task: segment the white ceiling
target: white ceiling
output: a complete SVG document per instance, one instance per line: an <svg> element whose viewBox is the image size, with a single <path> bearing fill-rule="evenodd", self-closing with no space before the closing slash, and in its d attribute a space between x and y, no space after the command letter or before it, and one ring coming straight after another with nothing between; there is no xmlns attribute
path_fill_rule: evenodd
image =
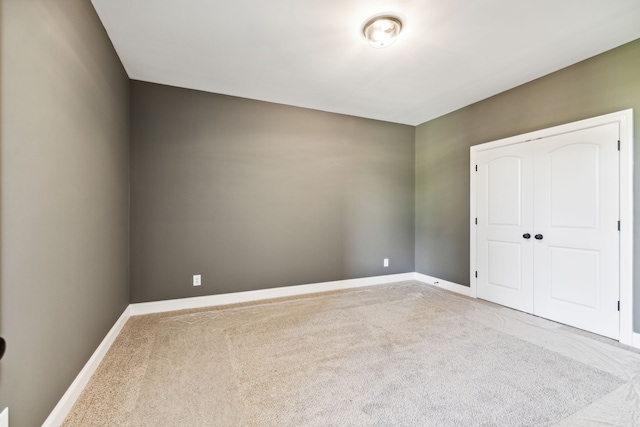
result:
<svg viewBox="0 0 640 427"><path fill-rule="evenodd" d="M246 0L92 0L130 78L145 81L412 125L417 125L603 52L640 37L640 0ZM369 47L361 35L362 24L370 17L384 12L396 14L405 25L397 43L381 50Z"/></svg>

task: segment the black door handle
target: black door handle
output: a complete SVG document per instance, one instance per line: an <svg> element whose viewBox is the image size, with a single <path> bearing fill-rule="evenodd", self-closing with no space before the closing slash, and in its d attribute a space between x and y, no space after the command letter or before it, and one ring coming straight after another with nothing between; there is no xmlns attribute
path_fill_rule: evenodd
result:
<svg viewBox="0 0 640 427"><path fill-rule="evenodd" d="M542 240L543 239L543 235L539 234L537 234L533 237L538 240Z"/></svg>
<svg viewBox="0 0 640 427"><path fill-rule="evenodd" d="M5 352L6 348L6 343L4 339L5 338L0 337L0 358L1 360Z"/></svg>
<svg viewBox="0 0 640 427"><path fill-rule="evenodd" d="M523 233L523 238L526 239L530 239L531 235L529 233L525 233L524 235Z"/></svg>

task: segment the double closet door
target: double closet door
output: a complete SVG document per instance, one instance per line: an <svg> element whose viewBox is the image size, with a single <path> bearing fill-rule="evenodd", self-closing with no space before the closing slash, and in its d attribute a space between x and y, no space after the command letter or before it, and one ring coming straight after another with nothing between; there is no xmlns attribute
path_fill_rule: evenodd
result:
<svg viewBox="0 0 640 427"><path fill-rule="evenodd" d="M618 149L619 127L615 123L478 152L476 185L477 217L476 238L477 294L480 298L616 339L619 335L619 153Z"/></svg>

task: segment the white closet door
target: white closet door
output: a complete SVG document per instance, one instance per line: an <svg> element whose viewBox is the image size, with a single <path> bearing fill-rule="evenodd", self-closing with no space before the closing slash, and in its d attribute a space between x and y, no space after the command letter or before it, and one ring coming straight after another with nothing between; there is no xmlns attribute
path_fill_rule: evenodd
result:
<svg viewBox="0 0 640 427"><path fill-rule="evenodd" d="M534 314L616 339L619 335L619 234L618 230L619 210L619 153L618 148L619 132L617 123L532 141L535 147L534 180L534 234L539 239L533 239L535 272L534 281Z"/></svg>
<svg viewBox="0 0 640 427"><path fill-rule="evenodd" d="M533 308L533 157L530 144L517 144L478 153L477 206L478 219L477 232L477 252L478 297L523 311L531 313ZM524 237L527 233L531 235L528 239Z"/></svg>

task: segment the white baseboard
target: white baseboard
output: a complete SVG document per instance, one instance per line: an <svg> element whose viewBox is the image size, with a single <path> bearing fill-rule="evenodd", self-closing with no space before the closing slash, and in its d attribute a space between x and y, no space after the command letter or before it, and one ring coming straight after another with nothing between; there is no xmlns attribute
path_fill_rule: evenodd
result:
<svg viewBox="0 0 640 427"><path fill-rule="evenodd" d="M140 303L130 304L130 315L140 315L190 309L241 303L277 298L338 290L383 284L409 280L417 280L449 291L476 298L470 287L419 273L404 273L398 274L309 284L223 294Z"/></svg>
<svg viewBox="0 0 640 427"><path fill-rule="evenodd" d="M415 272L414 275L414 280L420 281L440 288L460 294L470 297L475 298L476 296L472 291L470 287L462 285L452 282L440 279L430 276Z"/></svg>
<svg viewBox="0 0 640 427"><path fill-rule="evenodd" d="M139 315L189 309L240 303L269 299L346 289L383 284L401 281L414 280L414 273L403 273L390 275L336 281L283 287L206 296L185 298L152 302L130 304L131 315Z"/></svg>
<svg viewBox="0 0 640 427"><path fill-rule="evenodd" d="M59 427L64 421L70 411L109 349L130 316L130 306L128 306L105 337L63 396L56 406L42 425L44 427Z"/></svg>

